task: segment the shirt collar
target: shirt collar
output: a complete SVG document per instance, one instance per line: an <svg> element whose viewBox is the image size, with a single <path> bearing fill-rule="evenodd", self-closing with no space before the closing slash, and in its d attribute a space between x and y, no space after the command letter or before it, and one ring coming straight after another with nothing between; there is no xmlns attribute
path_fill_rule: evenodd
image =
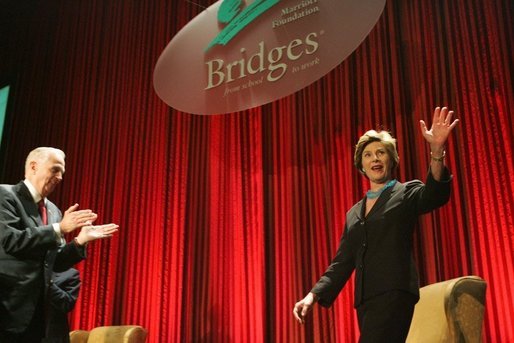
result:
<svg viewBox="0 0 514 343"><path fill-rule="evenodd" d="M42 197L37 191L34 186L33 186L29 180L26 179L22 182L24 182L28 189L35 203L38 203L42 198ZM46 199L44 199L45 201L46 204Z"/></svg>

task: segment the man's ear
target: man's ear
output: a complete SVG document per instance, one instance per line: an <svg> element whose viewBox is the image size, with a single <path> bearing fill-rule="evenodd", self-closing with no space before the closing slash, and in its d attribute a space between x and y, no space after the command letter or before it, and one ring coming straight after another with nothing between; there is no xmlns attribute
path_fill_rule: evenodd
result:
<svg viewBox="0 0 514 343"><path fill-rule="evenodd" d="M37 170L38 165L36 161L31 161L29 164L31 172L33 172L35 175L35 173Z"/></svg>

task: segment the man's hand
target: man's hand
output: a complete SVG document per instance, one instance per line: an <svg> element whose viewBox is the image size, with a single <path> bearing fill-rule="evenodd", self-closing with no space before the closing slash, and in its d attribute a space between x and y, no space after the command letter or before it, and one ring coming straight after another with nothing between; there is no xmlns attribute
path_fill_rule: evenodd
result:
<svg viewBox="0 0 514 343"><path fill-rule="evenodd" d="M98 225L94 226L88 225L90 226L84 226L81 230L79 234L76 238L76 242L80 245L84 245L88 242L93 241L98 239L102 239L110 237L117 231L119 226L117 224L109 223L111 224Z"/></svg>
<svg viewBox="0 0 514 343"><path fill-rule="evenodd" d="M317 297L314 293L309 293L306 297L295 304L293 311L294 316L297 321L302 325L305 321L305 317L312 309L313 304L317 301Z"/></svg>
<svg viewBox="0 0 514 343"><path fill-rule="evenodd" d="M90 209L78 210L79 204L75 204L65 211L64 215L60 223L60 230L64 233L68 233L74 231L75 229L90 225L97 219L97 214L92 212Z"/></svg>

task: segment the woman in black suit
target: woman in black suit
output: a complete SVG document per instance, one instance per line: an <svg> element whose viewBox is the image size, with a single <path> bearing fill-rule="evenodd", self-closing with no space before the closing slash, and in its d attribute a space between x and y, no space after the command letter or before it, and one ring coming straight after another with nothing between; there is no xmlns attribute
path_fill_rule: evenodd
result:
<svg viewBox="0 0 514 343"><path fill-rule="evenodd" d="M325 307L330 306L354 271L356 270L354 304L357 311L359 327L361 332L360 342L404 342L408 333L415 305L419 299L419 287L417 270L412 255L412 233L419 215L429 212L443 205L449 200L450 194L451 176L445 164L445 144L450 133L458 123L457 119L452 122L453 112L444 107L437 107L434 112L432 127L428 130L424 121L420 121L421 131L431 150L430 167L425 185L419 179L400 184L393 176L399 160L396 148L396 140L387 132L367 131L359 140L355 148L354 163L357 168L370 182L370 188L365 197L351 208L347 214L344 232L336 254L327 270L306 297L295 304L293 311L296 320L303 324L306 316L316 302Z"/></svg>

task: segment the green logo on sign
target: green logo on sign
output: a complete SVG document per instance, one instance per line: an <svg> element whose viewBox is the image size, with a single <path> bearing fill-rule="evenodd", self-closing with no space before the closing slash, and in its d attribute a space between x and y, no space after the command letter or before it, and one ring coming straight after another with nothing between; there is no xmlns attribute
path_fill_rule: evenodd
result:
<svg viewBox="0 0 514 343"><path fill-rule="evenodd" d="M241 31L254 20L269 9L278 3L281 0L256 0L250 5L241 11L242 4L242 0L224 0L218 11L218 21L223 24L228 24L209 44L206 49L206 52L215 45L225 45L237 35Z"/></svg>

